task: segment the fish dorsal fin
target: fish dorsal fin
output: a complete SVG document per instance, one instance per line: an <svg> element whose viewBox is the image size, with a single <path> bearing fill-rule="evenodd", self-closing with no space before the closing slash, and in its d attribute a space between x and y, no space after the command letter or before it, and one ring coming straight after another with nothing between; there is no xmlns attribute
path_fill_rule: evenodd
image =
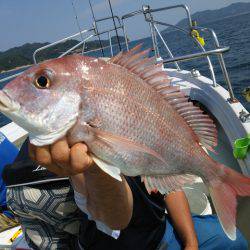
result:
<svg viewBox="0 0 250 250"><path fill-rule="evenodd" d="M150 50L140 51L142 44L139 44L127 52L121 52L117 55L113 57L109 60L109 63L117 64L125 68L132 73L136 74L138 76L163 96L164 99L173 107L192 129L197 136L201 144L209 150L214 152L213 148L217 145L217 130L213 120L198 107L188 100L188 99L182 91L181 93L179 86L171 86L169 78L167 74L163 70L163 63L155 64L155 57L148 58L148 54Z"/></svg>

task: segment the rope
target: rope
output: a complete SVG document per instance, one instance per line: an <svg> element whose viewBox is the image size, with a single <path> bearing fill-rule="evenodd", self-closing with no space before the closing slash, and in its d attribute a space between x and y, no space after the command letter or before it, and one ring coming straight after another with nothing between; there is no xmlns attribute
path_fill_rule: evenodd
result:
<svg viewBox="0 0 250 250"><path fill-rule="evenodd" d="M78 27L80 35L82 42L84 40L82 35L80 26L78 18L76 9L73 1L75 0L71 0L71 2L75 16L76 20L76 23Z"/></svg>

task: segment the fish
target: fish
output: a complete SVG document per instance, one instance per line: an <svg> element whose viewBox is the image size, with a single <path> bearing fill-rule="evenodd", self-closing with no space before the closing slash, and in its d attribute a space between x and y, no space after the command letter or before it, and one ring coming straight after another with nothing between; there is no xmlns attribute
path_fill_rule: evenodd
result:
<svg viewBox="0 0 250 250"><path fill-rule="evenodd" d="M250 196L250 178L239 173L217 162L206 153L204 147L212 152L217 143L217 133L216 126L211 118L189 100L178 86L173 85L168 75L164 72L162 63L156 64L154 57L147 57L151 49L141 50L142 45L138 45L126 52L122 52L107 60L74 54L60 58L48 60L33 66L10 82L0 92L0 111L19 125L29 132L29 138L31 143L38 146L49 145L66 136L71 143L85 142L95 163L104 171L117 180L121 182L121 174L129 176L140 176L148 192L157 190L163 194L182 189L184 185L193 183L199 175L207 186L220 222L224 231L231 240L236 240L236 216L237 196Z"/></svg>

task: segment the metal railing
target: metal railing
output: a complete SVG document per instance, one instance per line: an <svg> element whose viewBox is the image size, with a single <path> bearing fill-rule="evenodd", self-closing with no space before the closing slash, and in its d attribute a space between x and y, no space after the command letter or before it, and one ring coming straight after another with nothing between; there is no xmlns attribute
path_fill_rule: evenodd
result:
<svg viewBox="0 0 250 250"><path fill-rule="evenodd" d="M227 47L221 47L215 32L211 29L197 26L193 24L190 12L188 6L181 4L183 5L176 5L162 8L152 9L147 5L143 6L142 10L135 11L122 16L122 20L123 24L125 30L124 20L133 17L137 15L144 15L145 21L149 23L153 46L155 53L155 57L157 58L161 57L158 44L157 35L159 36L160 40L163 44L170 58L162 61L165 63L174 63L177 70L181 69L178 62L196 59L197 58L205 57L207 60L210 73L214 88L217 85L213 65L209 56L213 55L217 55L224 78L227 85L230 97L229 100L231 102L237 102L234 95L230 79L228 74L223 56L223 53L227 52L231 48ZM156 25L160 25L174 28L174 29L182 32L190 37L194 42L201 50L203 52L197 53L189 54L182 56L175 57L167 44L166 39L164 39ZM169 10L180 8L184 9L187 17L188 29L186 29L170 24L164 22L156 21L153 16L153 13ZM215 48L207 51L204 47L198 40L195 36L192 35L192 31L197 31L206 32L210 34L214 42Z"/></svg>
<svg viewBox="0 0 250 250"><path fill-rule="evenodd" d="M8 81L22 74L24 72L21 72L14 74L10 76L6 77L2 79L0 79L0 83L2 83L6 81Z"/></svg>
<svg viewBox="0 0 250 250"><path fill-rule="evenodd" d="M218 56L218 58L222 72L226 82L230 96L231 101L234 102L236 100L233 91L232 86L228 72L226 68L225 62L223 57L222 53L219 53ZM195 26L194 28L198 30L202 30L200 31L205 32L211 33L209 34L212 35L213 40L216 47L216 48L220 48L220 46L219 41L215 32L213 29L204 27Z"/></svg>
<svg viewBox="0 0 250 250"><path fill-rule="evenodd" d="M125 15L121 19L124 20L135 16L141 14L143 14L145 18L145 21L149 23L151 34L154 49L156 58L160 57L159 49L157 44L157 40L156 33L157 33L163 43L164 46L170 58L174 58L174 57L171 51L168 46L166 41L162 36L156 25L156 24L164 26L171 27L179 31L180 31L189 36L190 35L190 31L192 28L192 24L191 15L188 6L184 5L177 5L166 7L155 9L151 9L148 5L144 5L142 10L133 12ZM177 8L185 9L184 10L187 16L189 30L186 30L178 26L162 22L156 21L154 19L152 13L168 10L175 9ZM208 65L213 83L214 86L216 86L216 80L214 71L213 66L209 57L207 56ZM198 47L204 52L206 51L202 45L195 39L192 37L193 40ZM176 65L177 71L181 69L177 61L174 61L175 67ZM123 22L124 28L125 30L125 26Z"/></svg>
<svg viewBox="0 0 250 250"><path fill-rule="evenodd" d="M111 32L113 31L117 32L120 28L123 32L124 35L124 31L122 23L119 17L118 16L115 16L111 17L107 17L99 19L96 19L93 23L93 28L86 30L84 30L70 36L64 38L52 43L42 47L36 50L33 54L33 60L36 65L37 62L36 57L37 53L49 48L50 48L58 44L66 41L75 37L80 36L82 40L80 42L69 49L61 55L58 57L62 57L68 54L78 47L82 45L83 45L82 52L82 54L87 53L83 50L85 50L85 46L87 41L91 38L96 37L100 38L99 37L104 34L108 34L109 45L110 49L111 55L113 55L113 46L112 41ZM104 30L100 32L97 28L97 23L106 21L112 19L116 19L119 25L113 28ZM88 32L93 32L93 34L92 34L87 37L83 39L82 34L86 33L90 33ZM121 44L119 40L119 36L116 36L118 40L118 43L119 49ZM102 50L102 52L104 48L100 42L101 45L99 49L96 50ZM127 40L125 40L126 46L127 47L128 47ZM88 52L95 51L93 50L89 51L86 52Z"/></svg>
<svg viewBox="0 0 250 250"><path fill-rule="evenodd" d="M207 54L206 58L208 63L208 65L210 72L211 78L213 82L213 86L215 87L217 85L215 76L214 69L210 58ZM166 43L161 34L156 25L157 24L170 27L169 26L169 24L167 24L157 21L150 21L154 23L154 27L156 30L158 34L162 41L164 41L163 43L165 46L168 52L169 49ZM205 48L195 39L193 39L194 43L204 52L206 52ZM172 26L174 27L187 35L190 33L181 28L173 25L171 25L172 28ZM177 66L177 70L180 70L180 66L176 63L178 62L177 61L173 61ZM169 53L171 58L174 58L170 50L170 52L167 53Z"/></svg>
<svg viewBox="0 0 250 250"><path fill-rule="evenodd" d="M97 32L97 30L95 26L97 24L93 24L94 27L90 29L83 30L72 35L66 37L54 42L47 45L41 47L34 51L33 56L32 55L34 64L37 64L37 54L40 52L55 46L59 44L67 41L71 39L76 37L80 37L82 40L78 43L61 54L58 58L60 58L66 55L67 55L82 45L83 45L82 50L82 54L84 54L92 52L102 50L103 52L103 49L110 48L110 53L112 57L114 54L113 48L121 45L126 44L126 48L128 48L128 43L127 39L125 39L125 43L123 42L124 43L113 44L112 41L111 33L112 31L116 31L116 29L122 29L123 32L123 26L121 21L119 17L118 16L114 16L118 21L120 25L115 28L105 30L101 32ZM98 36L98 37L103 34L106 34L107 32L108 36L109 45L104 47L102 46L99 48L86 51L85 52L86 42L88 41L92 38ZM19 72L21 73L14 74L5 78L1 79L0 78L0 83L10 80L22 74L24 72ZM96 20L96 22L99 22L111 19L111 17L108 17ZM83 38L82 34L88 34L89 32L93 32L93 34L91 34L85 38Z"/></svg>
<svg viewBox="0 0 250 250"><path fill-rule="evenodd" d="M85 47L85 43L91 38L95 36L93 35L89 35L88 37L84 39L80 42L78 43L74 46L69 49L60 55L59 58L60 58L68 54L74 50L81 45L83 45L83 50Z"/></svg>
<svg viewBox="0 0 250 250"><path fill-rule="evenodd" d="M169 63L181 61L187 61L192 60L197 58L206 57L209 55L218 54L220 55L221 54L226 52L230 50L230 48L228 47L224 47L222 48L218 48L216 49L203 52L195 53L182 56L175 57L170 59L167 59L163 60L163 63Z"/></svg>
<svg viewBox="0 0 250 250"><path fill-rule="evenodd" d="M77 33L64 38L57 41L49 44L37 49L37 50L34 51L33 56L33 60L34 64L37 64L37 60L36 57L37 53L49 48L50 48L56 45L66 41L70 39L74 38L88 32L93 31L93 29L88 29L90 30L84 30Z"/></svg>

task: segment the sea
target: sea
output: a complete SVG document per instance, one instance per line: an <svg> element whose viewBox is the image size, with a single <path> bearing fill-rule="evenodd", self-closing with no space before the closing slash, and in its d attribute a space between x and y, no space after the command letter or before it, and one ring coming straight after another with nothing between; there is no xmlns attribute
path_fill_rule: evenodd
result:
<svg viewBox="0 0 250 250"><path fill-rule="evenodd" d="M221 46L230 46L230 51L224 54L225 61L229 74L234 92L236 97L245 107L250 112L250 103L247 103L242 94L243 90L247 87L250 87L250 13L246 13L235 16L233 16L218 20L204 24L198 24L206 27L214 29L218 37ZM172 52L174 56L176 56L198 52L200 50L195 47L193 41L184 34L177 32L168 32L164 31L163 36ZM182 69L190 70L194 68L199 70L201 74L210 78L210 74L207 65L207 61L204 59L197 59L187 62L179 63ZM214 66L217 82L224 87L227 88L216 56L211 57ZM149 48L152 44L150 37L131 42L131 46L142 41L145 48ZM213 42L209 36L205 34L204 36L206 44L204 48L209 49L215 48L213 46ZM0 79L22 71L21 69L0 73ZM0 113L0 127L10 122L10 120ZM163 58L169 58L162 43L159 42L160 51ZM89 55L96 56L102 56L99 52L95 52ZM0 83L0 89L4 87L7 82ZM110 52L104 50L105 56L110 56ZM169 63L169 67L175 66L170 64Z"/></svg>

